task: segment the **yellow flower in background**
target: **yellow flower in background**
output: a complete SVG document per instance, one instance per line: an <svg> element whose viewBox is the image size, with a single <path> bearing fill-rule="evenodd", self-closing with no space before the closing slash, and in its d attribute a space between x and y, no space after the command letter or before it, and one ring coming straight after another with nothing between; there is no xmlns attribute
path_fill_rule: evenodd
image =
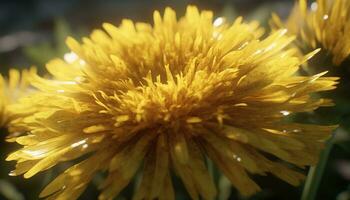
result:
<svg viewBox="0 0 350 200"><path fill-rule="evenodd" d="M28 133L13 139L24 147L8 156L7 160L17 160L16 169L9 175L22 175L29 178L60 163L81 158L79 162L62 173L43 190L40 196L52 199L77 199L97 172L106 172L106 177L101 186L100 200L112 199L129 184L141 167L142 178L133 199L150 199L171 200L175 198L170 174L179 176L192 199L215 199L216 187L207 169L206 156L211 160L243 195L252 195L261 189L248 175L270 173L293 185L298 185L304 176L298 172L299 168L317 163L319 153L334 126L323 126L292 123L285 120L286 116L293 113L313 111L319 107L333 105L329 100L311 97L311 93L335 89L336 78L322 77L325 73L309 76L295 75L300 65L316 52L307 55L302 59L295 55L296 51L287 47L293 40L283 29L261 39L262 32L257 23L243 23L240 17L231 25L222 18L214 19L211 11L199 12L196 7L189 6L185 16L178 20L174 11L167 7L162 18L158 11L154 12L154 25L123 20L119 28L107 23L103 25L104 30L96 30L80 43L71 38L66 39L71 52L62 59L54 59L47 64L47 69L52 75L51 79L42 78L32 73L31 84L41 91L20 100L18 104L11 106L11 111L16 112L18 119L11 123L13 129Z"/></svg>
<svg viewBox="0 0 350 200"><path fill-rule="evenodd" d="M0 97L1 95L0 102L0 127L5 127L11 119L13 114L9 112L8 107L9 105L13 103L19 98L28 93L29 91L28 92L29 83L27 79L28 75L30 72L35 73L35 68L33 68L29 70L22 70L21 72L12 68L9 72L9 76L8 80L6 79L0 74Z"/></svg>
<svg viewBox="0 0 350 200"><path fill-rule="evenodd" d="M307 0L299 0L295 5L290 15L284 24L277 15L273 15L272 21L273 27L286 27L290 33L298 36L299 40L297 41L299 45L304 48L306 46L313 49L320 47L329 52L332 56L332 60L335 65L340 65L345 59L349 57L350 53L350 0L318 0L311 3L308 10Z"/></svg>

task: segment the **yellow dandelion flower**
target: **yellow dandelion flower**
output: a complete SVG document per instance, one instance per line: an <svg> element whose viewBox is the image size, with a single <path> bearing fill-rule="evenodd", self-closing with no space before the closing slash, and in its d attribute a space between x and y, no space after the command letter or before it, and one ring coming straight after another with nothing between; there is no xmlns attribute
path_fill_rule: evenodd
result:
<svg viewBox="0 0 350 200"><path fill-rule="evenodd" d="M304 176L293 168L316 164L319 153L334 126L324 126L289 123L283 119L291 113L312 111L321 106L331 106L331 101L310 96L311 93L333 89L336 78L322 77L324 73L311 76L297 76L296 71L309 55L302 59L294 55L296 51L287 48L294 38L286 36L286 31L282 29L261 40L262 32L257 23L245 24L240 17L232 24L226 23L221 17L214 21L212 11L199 12L195 6L189 6L185 16L178 20L174 11L166 7L163 18L158 11L153 12L154 25L123 20L119 28L107 23L103 25L105 31L95 30L89 38L83 38L82 45L71 38L66 39L72 53L65 55L65 60L55 59L47 64L47 69L53 75L52 80L33 75L30 82L41 91L20 100L18 104L11 107L21 118L11 125L29 134L15 138L23 148L9 155L7 159L17 161L16 169L10 173L29 178L60 163L78 158L82 160L62 173L43 190L40 196L52 199L77 199L97 172L106 172L106 177L101 186L100 200L113 199L131 181L143 163L142 179L133 199L151 199L170 200L174 199L171 174L179 176L192 199L215 199L216 187L207 169L206 158L211 159L242 195L252 195L261 188L249 177L250 173L263 175L270 173L293 185L298 185Z"/></svg>
<svg viewBox="0 0 350 200"><path fill-rule="evenodd" d="M295 5L290 15L284 24L281 21L277 15L273 15L272 20L273 26L281 27L285 27L293 34L297 35L300 39L298 42L300 46L306 45L314 49L320 47L326 50L332 54L332 60L335 65L340 65L345 59L349 57L350 53L350 0L317 0L310 4L310 9L308 9L307 0L299 0Z"/></svg>
<svg viewBox="0 0 350 200"><path fill-rule="evenodd" d="M0 127L4 127L7 126L8 122L12 120L12 113L9 112L8 107L9 105L13 103L20 97L27 93L28 93L28 88L29 84L27 78L27 77L30 72L30 71L35 72L35 68L33 68L29 70L24 70L21 72L12 68L9 72L9 77L7 81L0 73Z"/></svg>

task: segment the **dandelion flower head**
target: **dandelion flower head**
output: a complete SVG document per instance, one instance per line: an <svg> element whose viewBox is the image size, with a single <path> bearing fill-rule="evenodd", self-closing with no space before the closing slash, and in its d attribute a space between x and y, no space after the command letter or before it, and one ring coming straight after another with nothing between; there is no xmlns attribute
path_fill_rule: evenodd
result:
<svg viewBox="0 0 350 200"><path fill-rule="evenodd" d="M295 5L290 15L284 24L277 15L273 15L272 22L273 26L278 27L286 27L292 35L293 34L298 35L299 39L297 43L303 48L308 47L314 49L320 47L329 52L332 56L332 61L335 65L339 65L350 56L350 1L346 0L318 0L314 1L308 6L308 0L298 0Z"/></svg>
<svg viewBox="0 0 350 200"><path fill-rule="evenodd" d="M28 93L29 88L29 84L27 78L31 70L32 73L35 72L35 68L33 68L29 70L22 70L21 72L15 69L11 69L9 72L9 76L8 79L3 76L0 73L0 126L1 128L6 127L9 121L11 120L12 116L8 109L8 106L13 103L19 98L24 95Z"/></svg>
<svg viewBox="0 0 350 200"><path fill-rule="evenodd" d="M77 199L97 172L105 172L106 176L101 186L100 200L114 199L131 181L140 168L142 179L133 199L174 199L174 191L171 178L173 174L180 178L192 199L215 199L216 187L207 169L206 157L210 159L243 195L252 195L261 188L250 178L250 174L272 174L293 185L298 185L303 178L302 174L293 169L316 164L319 153L333 126L323 126L291 123L284 120L288 114L311 111L321 106L331 106L330 100L311 97L311 93L333 89L336 78L323 77L324 73L311 76L297 76L296 71L314 52L300 59L294 49L287 48L294 38L286 35L286 30L279 30L262 39L262 31L256 22L244 23L240 17L231 24L220 18L214 20L211 11L199 11L195 6L189 6L184 17L178 19L172 9L166 8L163 16L156 10L153 15L154 21L153 25L125 20L117 27L107 23L103 24L104 30L95 30L89 38L83 38L81 43L71 38L66 39L72 52L63 59L54 59L47 64L48 71L52 74L52 78L45 78L32 74L30 83L40 91L21 99L18 104L10 107L20 118L11 126L28 134L13 139L23 148L9 155L7 159L17 161L16 169L10 175L22 175L29 178L60 163L78 158L81 160L61 174L44 189L40 196L52 199Z"/></svg>

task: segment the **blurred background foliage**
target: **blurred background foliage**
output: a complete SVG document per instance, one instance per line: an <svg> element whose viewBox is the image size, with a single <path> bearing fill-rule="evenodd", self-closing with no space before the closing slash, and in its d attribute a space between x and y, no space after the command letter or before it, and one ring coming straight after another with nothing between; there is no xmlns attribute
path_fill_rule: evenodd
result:
<svg viewBox="0 0 350 200"><path fill-rule="evenodd" d="M182 16L188 4L194 4L200 8L213 10L216 16L224 16L229 22L238 16L244 16L244 20L258 20L266 28L272 12L276 12L283 17L287 16L293 4L294 0L172 0L152 0L148 1L124 0L62 0L58 1L48 0L0 0L0 72L6 75L9 68L25 68L36 65L41 73L45 72L44 66L47 61L56 57L62 57L68 50L65 44L65 37L70 36L77 38L88 35L93 29L101 27L102 22L108 22L118 25L123 17L137 21L152 22L152 14L154 9L163 10L167 5L177 10L178 16ZM322 55L313 59L317 67L311 70L315 72L329 70L329 75L341 76L341 83L335 92L330 92L323 94L333 99L337 105L331 108L321 108L315 112L294 116L294 120L302 121L307 123L340 124L326 148L322 154L319 166L313 169L308 177L306 186L303 193L304 185L293 187L282 181L272 176L256 176L255 180L264 188L261 192L247 199L252 200L270 200L275 199L284 200L305 199L346 200L350 199L350 91L350 64L349 60L338 67L331 67L330 63L316 63ZM6 130L1 130L0 139L0 199L17 200L32 200L37 199L39 193L48 182L70 165L67 163L36 176L30 180L26 180L21 177L12 177L8 176L15 163L4 162L6 155L17 147L4 142ZM209 166L219 188L218 200L226 200L245 199L237 194L226 178L220 176L213 166ZM97 176L82 196L80 200L90 200L97 199L98 193L97 185L102 179ZM175 179L174 183L177 194L177 200L190 199L179 180ZM117 199L129 199L135 186L131 183ZM306 174L309 169L304 169Z"/></svg>

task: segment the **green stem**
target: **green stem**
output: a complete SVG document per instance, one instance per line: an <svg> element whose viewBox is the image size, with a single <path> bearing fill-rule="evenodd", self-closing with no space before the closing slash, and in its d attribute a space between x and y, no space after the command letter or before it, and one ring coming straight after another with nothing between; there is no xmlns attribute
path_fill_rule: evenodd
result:
<svg viewBox="0 0 350 200"><path fill-rule="evenodd" d="M319 186L321 182L328 159L333 146L333 141L332 139L327 143L326 147L321 154L320 159L317 165L310 168L309 172L307 176L305 184L302 195L301 200L315 200Z"/></svg>

